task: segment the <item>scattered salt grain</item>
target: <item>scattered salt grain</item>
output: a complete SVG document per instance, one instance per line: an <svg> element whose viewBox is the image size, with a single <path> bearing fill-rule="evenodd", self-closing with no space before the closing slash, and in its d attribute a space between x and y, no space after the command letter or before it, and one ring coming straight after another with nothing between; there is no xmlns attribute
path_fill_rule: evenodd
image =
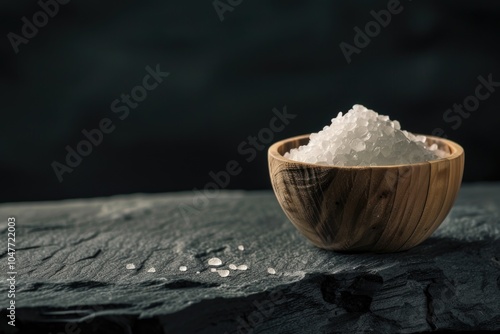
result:
<svg viewBox="0 0 500 334"><path fill-rule="evenodd" d="M274 275L276 274L276 272L274 268L268 268L267 271L269 274Z"/></svg>
<svg viewBox="0 0 500 334"><path fill-rule="evenodd" d="M243 245L239 245L238 248L238 250L243 251L245 249Z"/></svg>
<svg viewBox="0 0 500 334"><path fill-rule="evenodd" d="M234 270L238 269L237 268L237 266L233 264L229 264L229 269Z"/></svg>
<svg viewBox="0 0 500 334"><path fill-rule="evenodd" d="M208 261L208 265L213 266L218 266L222 265L222 261L218 258L214 257L215 258L210 258Z"/></svg>
<svg viewBox="0 0 500 334"><path fill-rule="evenodd" d="M214 268L209 269L212 271L210 272L215 272L218 270Z"/></svg>
<svg viewBox="0 0 500 334"><path fill-rule="evenodd" d="M239 270L240 270L244 271L248 269L248 266L246 265L240 265L236 268Z"/></svg>
<svg viewBox="0 0 500 334"><path fill-rule="evenodd" d="M196 271L196 274L200 274L200 271Z"/></svg>
<svg viewBox="0 0 500 334"><path fill-rule="evenodd" d="M187 271L187 267L185 266L181 266L180 265L179 270L184 272Z"/></svg>
<svg viewBox="0 0 500 334"><path fill-rule="evenodd" d="M136 268L134 264L130 263L128 264L126 264L126 269L127 269L131 270Z"/></svg>
<svg viewBox="0 0 500 334"><path fill-rule="evenodd" d="M421 162L445 157L447 153L440 150L437 144L427 145L425 136L415 135L401 129L399 121L391 121L388 116L381 115L361 105L355 105L344 115L340 112L337 117L332 119L330 124L317 133L312 133L308 144L292 149L283 156L286 158L301 162L341 166L373 166L403 164Z"/></svg>
<svg viewBox="0 0 500 334"><path fill-rule="evenodd" d="M218 270L218 273L220 277L225 277L229 276L230 272L229 270Z"/></svg>
<svg viewBox="0 0 500 334"><path fill-rule="evenodd" d="M147 272L153 273L157 271L156 270L154 267L152 267L148 269Z"/></svg>

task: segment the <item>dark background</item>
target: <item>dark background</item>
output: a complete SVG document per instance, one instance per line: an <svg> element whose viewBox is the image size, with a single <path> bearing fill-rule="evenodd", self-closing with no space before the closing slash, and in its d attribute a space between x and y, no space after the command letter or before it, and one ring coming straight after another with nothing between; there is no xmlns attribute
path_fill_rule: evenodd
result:
<svg viewBox="0 0 500 334"><path fill-rule="evenodd" d="M165 192L202 188L210 180L208 172L222 170L230 159L240 160L243 172L230 180L229 189L269 189L266 150L259 151L255 160L248 162L238 152L238 145L268 125L275 107L280 110L286 105L288 112L298 116L274 140L319 130L340 111L346 111L356 102L401 121L403 128L413 132L430 134L437 126L466 149L465 181L499 181L499 158L500 90L494 93L456 130L442 119L445 111L474 93L479 74L486 78L491 73L494 81L500 81L500 3L493 1L401 1L403 12L392 16L392 21L348 64L339 47L340 42L353 43L355 26L362 28L373 19L369 11L386 9L388 1L243 1L220 20L211 1L72 1L59 7L59 13L15 53L7 37L9 31L20 35L23 15L30 20L41 7L34 1L10 1L1 3L0 84L1 111L0 132L0 201L42 200L97 196L137 192ZM51 166L52 161L64 162L67 144L74 148L83 137L81 130L95 128L104 117L112 119L116 127L71 174L64 174L64 181L60 184ZM142 82L146 67L157 65L171 75L122 121L110 109L111 102Z"/></svg>

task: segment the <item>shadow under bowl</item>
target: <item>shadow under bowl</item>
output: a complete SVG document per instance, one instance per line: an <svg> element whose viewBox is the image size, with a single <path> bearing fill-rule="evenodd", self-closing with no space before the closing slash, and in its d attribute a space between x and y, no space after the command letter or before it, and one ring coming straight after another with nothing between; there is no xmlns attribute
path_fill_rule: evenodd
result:
<svg viewBox="0 0 500 334"><path fill-rule="evenodd" d="M440 149L450 154L444 158L412 164L377 166L336 166L304 163L287 159L283 155L291 149L309 143L309 135L303 135L276 142L270 147L268 153L268 160L271 182L278 201L286 215L295 227L316 246L324 249L348 252L394 252L407 250L426 240L438 227L449 213L457 196L462 180L464 165L464 151L461 146L449 140L426 135L428 144L436 143Z"/></svg>

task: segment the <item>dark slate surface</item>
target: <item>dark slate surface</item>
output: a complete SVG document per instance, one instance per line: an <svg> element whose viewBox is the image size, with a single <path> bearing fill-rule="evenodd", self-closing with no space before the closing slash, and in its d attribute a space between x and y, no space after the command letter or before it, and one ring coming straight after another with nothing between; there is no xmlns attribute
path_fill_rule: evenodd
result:
<svg viewBox="0 0 500 334"><path fill-rule="evenodd" d="M6 222L8 216L16 216L17 278L17 328L20 333L90 333L96 331L108 333L306 333L417 332L435 330L500 330L500 184L464 185L452 213L428 241L410 251L394 254L340 254L317 249L299 235L283 214L271 192L222 192L200 212L191 212L189 222L182 218L178 204L192 204L192 194L138 195L44 203L5 204L0 206L2 241L2 279L6 274ZM209 270L207 259L219 256L225 269L230 263L249 265L247 271L232 271L224 278ZM3 278L1 289L2 309L0 331L8 331L5 311L7 287ZM276 268L276 275L267 274L267 267ZM134 263L137 269L127 270L126 263ZM187 266L187 272L178 271L181 265ZM244 251L237 250L240 243L246 247ZM157 272L146 272L154 266Z"/></svg>

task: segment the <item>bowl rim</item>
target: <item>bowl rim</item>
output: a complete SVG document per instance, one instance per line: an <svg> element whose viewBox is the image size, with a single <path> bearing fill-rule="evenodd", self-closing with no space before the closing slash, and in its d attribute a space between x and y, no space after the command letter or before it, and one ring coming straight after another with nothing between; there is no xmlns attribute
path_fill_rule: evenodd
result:
<svg viewBox="0 0 500 334"><path fill-rule="evenodd" d="M386 168L399 168L409 166L415 166L433 164L456 159L464 155L464 149L458 144L448 139L429 135L423 135L427 139L431 139L434 141L440 142L448 146L451 152L448 156L441 158L416 163L404 164L383 165L371 166L367 165L353 166L342 166L322 164L317 164L297 161L286 158L281 154L279 153L278 149L287 142L301 140L309 137L312 134L305 134L297 136L286 138L272 144L268 150L268 155L276 159L286 163L306 166L309 167L339 169L349 169ZM421 134L413 134L417 136Z"/></svg>

